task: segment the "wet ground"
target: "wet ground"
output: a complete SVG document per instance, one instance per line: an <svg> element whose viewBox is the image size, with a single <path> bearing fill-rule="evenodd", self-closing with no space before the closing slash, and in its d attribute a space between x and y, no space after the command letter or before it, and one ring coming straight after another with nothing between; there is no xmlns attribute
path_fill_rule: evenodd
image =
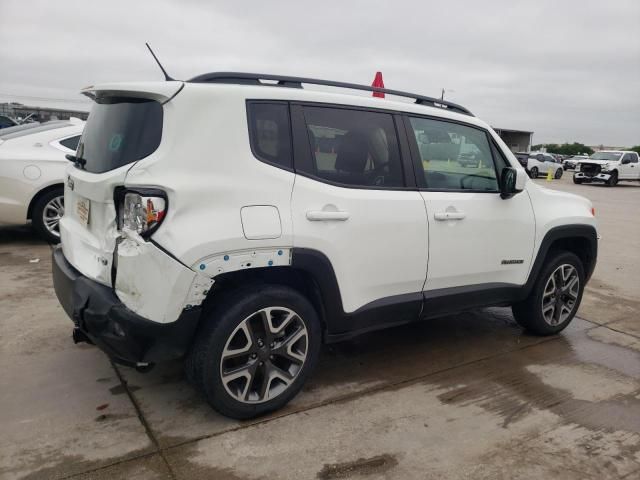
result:
<svg viewBox="0 0 640 480"><path fill-rule="evenodd" d="M576 320L560 336L540 338L525 334L514 322L508 309L485 309L373 334L325 348L313 380L284 411L250 422L236 422L217 415L184 380L180 363L160 366L146 375L112 364L95 348L71 343L71 324L56 301L50 279L50 247L35 239L28 228L0 228L0 478L270 479L555 478L640 478L640 219L632 214L640 203L640 186L610 188L571 184L569 176L546 185L587 195L596 205L602 236L599 263Z"/></svg>

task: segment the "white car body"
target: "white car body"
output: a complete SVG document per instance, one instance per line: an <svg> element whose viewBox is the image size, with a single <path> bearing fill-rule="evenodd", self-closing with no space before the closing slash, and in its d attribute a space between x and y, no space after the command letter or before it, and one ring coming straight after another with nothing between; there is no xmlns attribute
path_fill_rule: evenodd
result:
<svg viewBox="0 0 640 480"><path fill-rule="evenodd" d="M182 333L187 318L197 313L205 301L215 305L216 288L231 280L246 285L269 278L296 288L316 290L323 319L323 339L333 341L387 325L487 305L510 305L531 290L548 253L559 247L572 248L585 260L585 279L594 271L597 246L594 214L589 199L536 186L492 127L474 116L434 106L283 86L235 84L233 80L219 83L173 81L99 85L84 92L97 101L78 148L79 161L88 163L67 166L65 190L66 212L60 223L62 248L54 250L54 284L61 303L75 323L77 339L89 338L118 360L139 366L180 356L190 349L191 336ZM90 164L101 152L91 140L105 129L91 121L120 102L127 108L161 109L162 135L144 157L111 169ZM371 130L360 170L349 163L339 167L342 151L357 144L358 136L343 135L346 128L309 120L309 115L366 116L412 133L412 142L378 127ZM270 142L291 134L291 168L258 157L252 109L263 105L286 109L286 127L271 128L266 120L254 120L268 135L256 137L269 148ZM461 132L487 148L476 170L458 165L451 151L463 151L459 132L449 136L451 144L435 139L439 130ZM375 147L391 152L391 144L402 162L400 186L392 184L391 155L370 173L368 186L353 186L326 178L364 178L364 165L373 164ZM305 162L318 161L322 148L334 155L331 140L340 139L334 166L336 177L322 177L324 169L308 170ZM150 341L150 347L134 344L129 332L143 325L145 331L169 332ZM140 207L156 226L152 234L136 229ZM118 130L103 143L117 153L127 136ZM144 107L129 106L129 98L144 99ZM165 346L177 337L185 337L184 344ZM450 178L454 187L435 187ZM423 169L423 178L414 175L414 168ZM497 189L502 184L511 186L509 192Z"/></svg>
<svg viewBox="0 0 640 480"><path fill-rule="evenodd" d="M527 164L526 170L530 173L537 171L537 176L541 175L547 175L550 170L554 176L554 177L562 175L563 168L561 163L557 161L554 157L546 153L538 152L531 152Z"/></svg>
<svg viewBox="0 0 640 480"><path fill-rule="evenodd" d="M574 174L574 180L581 182L610 182L615 174L614 180L636 181L640 181L640 165L638 152L630 151L603 151L595 153L592 157L610 156L612 160L603 160L591 158L579 161Z"/></svg>
<svg viewBox="0 0 640 480"><path fill-rule="evenodd" d="M62 187L66 169L70 163L64 156L75 151L64 146L61 142L80 136L85 122L75 119L67 121L58 121L41 124L31 124L0 130L0 224L23 224L27 223L33 203L40 193L54 186ZM23 126L29 128L20 130Z"/></svg>

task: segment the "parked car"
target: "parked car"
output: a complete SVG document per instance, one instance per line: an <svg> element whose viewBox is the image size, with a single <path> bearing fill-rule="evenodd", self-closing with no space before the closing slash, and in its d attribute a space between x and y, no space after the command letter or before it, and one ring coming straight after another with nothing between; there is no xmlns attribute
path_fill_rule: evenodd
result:
<svg viewBox="0 0 640 480"><path fill-rule="evenodd" d="M53 250L53 281L57 297L74 324L73 339L94 343L116 361L147 370L154 363L186 356L186 374L216 410L229 417L248 418L282 407L301 389L317 361L322 343L344 340L372 330L484 306L511 306L517 322L537 335L553 335L565 328L574 316L597 259L597 237L592 203L583 197L542 188L531 182L509 149L491 127L457 104L419 95L392 91L415 101L410 103L339 93L333 87L372 90L367 86L271 75L212 73L181 81L112 84L87 88L84 93L95 101L64 186L66 211L60 223L61 247ZM455 162L462 146L472 144L483 158L476 168L462 167ZM323 91L301 88L303 84L324 85ZM334 148L318 147L327 137Z"/></svg>
<svg viewBox="0 0 640 480"><path fill-rule="evenodd" d="M473 144L469 144L461 146L457 160L460 165L464 167L478 167L480 162L483 157L482 152Z"/></svg>
<svg viewBox="0 0 640 480"><path fill-rule="evenodd" d="M575 169L579 161L588 159L589 157L585 155L577 155L569 157L562 162L564 170Z"/></svg>
<svg viewBox="0 0 640 480"><path fill-rule="evenodd" d="M517 160L523 168L527 169L528 161L530 153L526 152L517 152L514 154Z"/></svg>
<svg viewBox="0 0 640 480"><path fill-rule="evenodd" d="M526 169L531 178L537 178L540 174L547 175L550 170L553 174L554 178L559 179L561 178L564 170L560 161L555 159L555 157L550 154L541 152L530 152L528 157Z"/></svg>
<svg viewBox="0 0 640 480"><path fill-rule="evenodd" d="M619 180L630 181L640 181L640 166L638 153L631 151L600 151L591 155L588 160L581 160L576 167L573 179L574 183L579 184L587 182L602 182L609 186L616 186Z"/></svg>
<svg viewBox="0 0 640 480"><path fill-rule="evenodd" d="M70 163L65 158L65 154L74 153L85 122L75 119L67 121L54 121L43 123L28 123L0 130L0 224L25 224L30 220L36 232L43 238L55 244L59 241L59 220L64 212L63 183L65 170Z"/></svg>

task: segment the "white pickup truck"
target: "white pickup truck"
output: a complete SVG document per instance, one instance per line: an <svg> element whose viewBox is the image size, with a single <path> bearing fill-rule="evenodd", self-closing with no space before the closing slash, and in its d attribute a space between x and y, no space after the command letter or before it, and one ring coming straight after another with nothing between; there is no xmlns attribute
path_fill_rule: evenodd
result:
<svg viewBox="0 0 640 480"><path fill-rule="evenodd" d="M592 154L588 160L580 161L576 167L573 179L574 183L579 184L586 182L603 182L609 186L615 186L620 180L629 181L640 181L640 165L638 152L630 151L602 151Z"/></svg>

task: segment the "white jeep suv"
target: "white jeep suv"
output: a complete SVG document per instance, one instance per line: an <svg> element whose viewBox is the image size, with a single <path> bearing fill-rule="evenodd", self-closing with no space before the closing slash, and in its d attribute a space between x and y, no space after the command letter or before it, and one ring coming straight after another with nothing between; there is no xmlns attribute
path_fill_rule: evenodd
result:
<svg viewBox="0 0 640 480"><path fill-rule="evenodd" d="M629 181L640 181L640 165L638 152L630 151L602 151L592 154L588 159L582 160L577 164L573 178L574 183L579 184L587 182L602 182L611 187L617 185L618 181L622 180Z"/></svg>
<svg viewBox="0 0 640 480"><path fill-rule="evenodd" d="M187 375L217 411L235 418L252 417L283 406L299 391L315 365L322 343L343 340L368 331L479 307L512 306L516 320L533 334L548 335L562 331L573 318L596 262L597 238L592 204L584 198L535 186L496 132L461 106L419 95L352 84L268 75L213 73L182 81L101 85L84 90L95 102L66 180L65 201L67 208L60 225L62 245L53 252L53 278L58 299L74 323L74 340L94 343L116 361L143 369L157 362L185 357ZM412 103L302 88L303 84L376 91L411 99ZM468 150L476 151L477 164L464 166L457 160Z"/></svg>

